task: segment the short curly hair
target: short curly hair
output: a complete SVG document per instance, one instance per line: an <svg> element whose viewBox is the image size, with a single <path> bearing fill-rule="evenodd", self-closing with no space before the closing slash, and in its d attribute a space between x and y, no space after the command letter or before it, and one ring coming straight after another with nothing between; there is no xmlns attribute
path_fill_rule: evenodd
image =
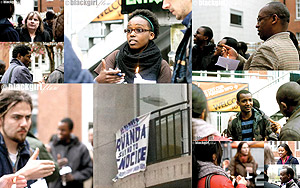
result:
<svg viewBox="0 0 300 188"><path fill-rule="evenodd" d="M136 10L129 16L128 21L129 21L133 18L139 16L144 19L146 20L143 16L149 19L151 22L153 26L153 32L155 35L154 39L156 39L159 34L159 23L157 18L155 14L152 12L146 9L138 9ZM151 27L151 26L148 20L147 21L148 22L150 29Z"/></svg>

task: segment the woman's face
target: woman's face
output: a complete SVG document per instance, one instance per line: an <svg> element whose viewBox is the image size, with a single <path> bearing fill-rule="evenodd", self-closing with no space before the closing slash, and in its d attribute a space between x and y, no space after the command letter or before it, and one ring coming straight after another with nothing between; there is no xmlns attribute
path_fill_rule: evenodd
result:
<svg viewBox="0 0 300 188"><path fill-rule="evenodd" d="M37 30L37 29L39 26L40 22L37 15L35 14L33 14L29 16L27 20L27 28L33 30Z"/></svg>
<svg viewBox="0 0 300 188"><path fill-rule="evenodd" d="M150 40L153 40L154 36L155 36L153 32L150 31L148 31L152 29L149 26L149 22L144 19L140 17L134 17L128 22L127 29L127 30L131 30L131 33L127 32L127 41L131 49L137 50L141 50L138 52L142 52L148 44Z"/></svg>
<svg viewBox="0 0 300 188"><path fill-rule="evenodd" d="M287 154L287 152L284 147L279 147L278 149L278 153L281 158L286 156Z"/></svg>
<svg viewBox="0 0 300 188"><path fill-rule="evenodd" d="M246 156L249 155L249 151L250 151L249 147L247 143L244 143L242 146L241 151L242 155Z"/></svg>

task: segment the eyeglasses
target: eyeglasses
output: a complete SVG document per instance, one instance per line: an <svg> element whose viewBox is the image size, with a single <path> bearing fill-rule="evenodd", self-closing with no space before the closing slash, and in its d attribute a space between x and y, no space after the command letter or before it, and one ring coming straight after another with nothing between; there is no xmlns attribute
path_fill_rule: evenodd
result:
<svg viewBox="0 0 300 188"><path fill-rule="evenodd" d="M150 30L139 28L136 29L124 29L124 33L131 34L133 30L136 34L138 34L148 31L152 31Z"/></svg>
<svg viewBox="0 0 300 188"><path fill-rule="evenodd" d="M262 17L258 17L257 19L257 23L259 23L264 19L273 15L274 14L272 14Z"/></svg>

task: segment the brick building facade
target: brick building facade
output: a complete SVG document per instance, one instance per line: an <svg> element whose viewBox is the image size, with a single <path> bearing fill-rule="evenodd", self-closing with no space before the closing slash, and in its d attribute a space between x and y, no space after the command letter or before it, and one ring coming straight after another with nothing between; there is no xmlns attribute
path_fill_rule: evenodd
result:
<svg viewBox="0 0 300 188"><path fill-rule="evenodd" d="M63 9L64 5L64 0L38 0L38 11L41 12L46 12L48 10L52 10L56 13L60 12Z"/></svg>
<svg viewBox="0 0 300 188"><path fill-rule="evenodd" d="M280 2L284 3L286 5L290 12L290 22L288 30L291 31L296 34L298 41L300 41L300 0L280 0Z"/></svg>
<svg viewBox="0 0 300 188"><path fill-rule="evenodd" d="M273 141L269 142L269 143L272 149L272 151L274 155L275 159L279 159L278 151L277 150L278 146L282 143L286 143L290 148L293 154L293 156L299 159L300 157L300 142L298 141Z"/></svg>

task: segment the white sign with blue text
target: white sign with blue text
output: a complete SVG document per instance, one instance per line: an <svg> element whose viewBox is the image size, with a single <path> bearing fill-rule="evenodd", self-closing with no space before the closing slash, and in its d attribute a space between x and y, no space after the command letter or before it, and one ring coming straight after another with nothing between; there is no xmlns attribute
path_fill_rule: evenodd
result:
<svg viewBox="0 0 300 188"><path fill-rule="evenodd" d="M116 157L117 161L118 173L115 179L115 181L120 178L123 178L134 173L146 170L146 166L148 147L149 127L150 113L149 113L136 118L135 118L126 125L123 126L116 134Z"/></svg>

